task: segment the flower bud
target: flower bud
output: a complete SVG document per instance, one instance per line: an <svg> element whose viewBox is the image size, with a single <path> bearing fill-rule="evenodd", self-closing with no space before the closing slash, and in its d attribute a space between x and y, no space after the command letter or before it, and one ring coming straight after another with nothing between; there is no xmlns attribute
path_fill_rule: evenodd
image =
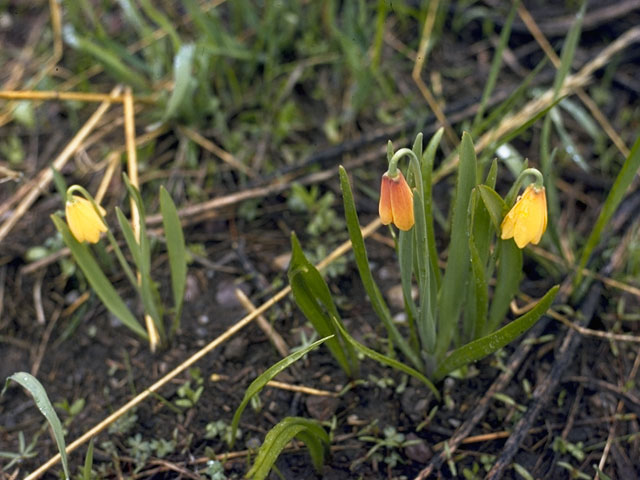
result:
<svg viewBox="0 0 640 480"><path fill-rule="evenodd" d="M100 234L106 232L107 228L103 221L94 208L93 204L88 200L82 197L75 195L69 195L65 208L66 219L70 230L74 237L80 242L86 241L90 243L98 243ZM107 212L101 207L99 207L103 216Z"/></svg>
<svg viewBox="0 0 640 480"><path fill-rule="evenodd" d="M393 222L400 230L407 231L414 225L413 194L402 173L399 171L395 177L391 177L387 172L382 176L379 209L379 213L382 223L387 225Z"/></svg>
<svg viewBox="0 0 640 480"><path fill-rule="evenodd" d="M522 249L529 243L538 244L546 229L547 223L547 208L545 188L531 183L525 190L505 217L502 222L501 229L501 238L504 239L514 238L517 246Z"/></svg>

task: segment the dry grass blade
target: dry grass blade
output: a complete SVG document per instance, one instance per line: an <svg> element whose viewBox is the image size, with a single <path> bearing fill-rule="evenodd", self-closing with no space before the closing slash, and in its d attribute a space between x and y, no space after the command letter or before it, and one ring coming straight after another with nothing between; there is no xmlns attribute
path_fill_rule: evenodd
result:
<svg viewBox="0 0 640 480"><path fill-rule="evenodd" d="M593 100L589 96L582 87L576 87L576 93L579 98L588 109L624 157L629 156L629 149L621 138L614 129ZM561 61L531 15L522 3L518 6L518 13L536 41L556 68L559 68Z"/></svg>
<svg viewBox="0 0 640 480"><path fill-rule="evenodd" d="M124 121L125 141L127 156L127 168L130 182L133 187L140 190L139 184L137 154L135 131L135 118L134 101L131 88L127 86L124 93L123 107L124 109ZM150 314L144 314L145 326L149 337L149 341L151 352L155 351L160 342L160 335L156 326ZM141 215L133 198L130 199L131 211L131 220L132 226L136 240L140 243L141 225ZM138 272L138 282L141 282L140 272Z"/></svg>
<svg viewBox="0 0 640 480"><path fill-rule="evenodd" d="M35 179L28 183L26 191L20 190L8 201L3 206L0 212L1 215L14 204L20 201L14 212L0 227L0 242L4 239L40 195L49 185L54 177L51 168L61 170L110 107L111 102L102 102L100 105L83 126L50 165L44 168ZM118 85L111 93L114 96L119 95L121 89Z"/></svg>
<svg viewBox="0 0 640 480"><path fill-rule="evenodd" d="M518 112L505 116L498 125L480 137L475 143L476 153L480 153L484 149L504 136L522 125L553 103L555 89L551 88L541 95L525 104ZM564 96L571 94L578 88L586 86L591 80L591 75L597 70L606 65L613 56L633 43L640 41L640 27L636 26L630 29L598 54L598 56L585 65L578 73L567 76L559 95ZM434 183L455 171L459 162L459 158L455 156L435 172L432 179Z"/></svg>

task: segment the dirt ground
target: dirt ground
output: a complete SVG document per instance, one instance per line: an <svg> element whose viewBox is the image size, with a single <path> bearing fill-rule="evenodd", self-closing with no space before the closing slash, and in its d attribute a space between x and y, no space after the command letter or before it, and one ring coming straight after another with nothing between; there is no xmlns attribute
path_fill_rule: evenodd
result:
<svg viewBox="0 0 640 480"><path fill-rule="evenodd" d="M527 338L472 366L466 378L447 378L438 385L444 400L438 403L428 389L398 373L365 359L361 379L351 384L326 351L320 348L278 377L278 381L315 388L333 394L321 397L268 386L260 396L260 405L247 408L240 422L241 435L231 453L221 433L212 433L215 422L229 423L250 382L281 357L266 334L253 322L195 364L196 371L184 372L95 440L94 469L102 478L204 478L208 461L215 455L230 454L221 460L226 478L242 478L253 456L243 452L257 447L272 426L288 415L316 418L332 428L331 453L321 475L315 474L305 448L288 449L276 463L282 479L417 478L430 467L432 478L493 478L484 465L502 469L503 478L522 478L520 467L537 479L592 478L605 450L608 458L604 471L613 479L640 479L640 412L638 323L624 319L637 314L640 298L628 265L615 256L619 246L634 241L639 194L633 189L624 199L615 221L590 268L604 276L606 281L590 281L587 294L577 304L565 294L555 306L557 311L598 332L624 333L630 338L602 338L577 332L551 317L544 317ZM287 209L286 192L262 198L258 216L250 221L240 216L235 203L199 220L190 220L185 230L188 243L199 244L203 249L190 265L182 326L172 345L154 353L107 312L93 294L76 311L69 308L88 288L74 280L63 280L61 260L33 269L25 257L28 250L56 236L49 215L62 207L53 189L44 193L0 245L0 379L22 370L40 378L53 402L84 400L84 406L72 417L59 408L69 443L235 324L247 313L232 293L239 287L259 306L287 283L285 263L276 261L289 252L289 232L295 230L305 244L306 216ZM557 173L563 211L559 224L573 235L587 236L618 167L602 172L588 137L576 126L575 139L591 167L590 174L567 161ZM23 478L58 451L32 400L18 386L11 386L0 400L0 451L18 452L22 434L27 444L35 440L34 453L0 474L1 479ZM414 134L416 125L397 127L370 125L376 129L356 130L338 147L318 144L313 169L336 173L320 183L321 191L336 193L335 208L342 214L336 165L346 162L361 163L350 172L376 189L379 173L368 164L390 135L399 145ZM469 61L482 75L462 77L459 83L443 85L443 98L453 99L445 110L463 121L474 114L465 113L480 97L491 58L479 24L472 23L462 36L445 35L429 60L445 69ZM634 45L619 54L616 69L598 71L592 85L609 88L603 112L630 146L637 136L640 106L640 49ZM348 329L357 338L380 352L386 350L385 331L372 313L351 256L347 255L344 270L328 278ZM615 13L616 2L593 2L588 11L599 15L587 15L575 62L576 70L640 20L640 8ZM75 132L62 109L53 101L39 108L48 125L25 140L32 153L23 172L25 180L36 175ZM517 68L532 69L543 55L525 25L517 20L510 45L513 58L496 92L512 91L520 80ZM536 299L555 283L566 284L569 276L535 248L525 255L523 293ZM289 297L268 311L268 318L290 347L300 346L313 334ZM367 240L374 273L385 293L400 283L387 231L381 230ZM565 10L553 12L529 2L532 15L555 46L562 42L569 20ZM515 141L522 156L538 157L539 128ZM375 218L377 204L363 195L356 200L363 225ZM18 26L1 34L0 43L20 49L25 33ZM159 256L152 269L169 295L167 257ZM446 213L453 178L436 185L436 197ZM190 407L179 406L186 387L202 387L201 397ZM115 268L111 275L134 310L140 306ZM17 181L0 184L0 200L7 201L21 185ZM534 83L548 87L555 70L548 64ZM69 456L74 473L83 464L85 445ZM171 130L158 141L168 152L178 146ZM327 246L334 247L346 238L346 231L328 233ZM219 196L234 193L238 187L229 183L210 193ZM151 441L165 440L168 452L162 456ZM310 172L307 163L293 171L299 177ZM419 128L433 132L434 118L430 118ZM7 125L0 137L20 127ZM372 142L372 131L386 139ZM55 478L57 466L43 478ZM42 21L36 11L30 21ZM623 289L608 279L624 282ZM254 184L268 185L269 177ZM71 166L62 173L73 175Z"/></svg>

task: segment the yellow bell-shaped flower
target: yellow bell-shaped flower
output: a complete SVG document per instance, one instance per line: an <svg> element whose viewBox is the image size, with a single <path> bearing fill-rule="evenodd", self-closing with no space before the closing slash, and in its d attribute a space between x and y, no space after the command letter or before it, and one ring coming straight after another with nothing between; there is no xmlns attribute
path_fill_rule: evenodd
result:
<svg viewBox="0 0 640 480"><path fill-rule="evenodd" d="M387 225L393 222L399 230L408 231L414 224L413 193L402 173L398 169L396 177L391 177L388 172L383 175L381 183L381 189L379 207L379 215L383 224Z"/></svg>
<svg viewBox="0 0 640 480"><path fill-rule="evenodd" d="M86 241L90 243L98 243L100 234L106 232L107 228L102 219L95 210L91 202L81 196L73 195L69 195L65 208L66 219L70 230L74 237L80 242ZM103 215L107 212L99 206L100 211Z"/></svg>
<svg viewBox="0 0 640 480"><path fill-rule="evenodd" d="M547 208L545 188L534 184L530 184L519 198L503 220L501 226L501 238L504 239L514 238L517 246L522 249L529 243L538 244L547 227Z"/></svg>

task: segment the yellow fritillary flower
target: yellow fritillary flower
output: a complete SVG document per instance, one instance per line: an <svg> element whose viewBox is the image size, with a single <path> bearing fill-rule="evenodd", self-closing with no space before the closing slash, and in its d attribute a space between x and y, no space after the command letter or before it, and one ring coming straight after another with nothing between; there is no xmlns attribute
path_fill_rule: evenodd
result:
<svg viewBox="0 0 640 480"><path fill-rule="evenodd" d="M381 190L379 206L379 214L383 224L387 225L393 222L400 230L407 231L414 225L413 194L402 173L398 169L398 174L394 177L389 176L388 172L383 175L381 183Z"/></svg>
<svg viewBox="0 0 640 480"><path fill-rule="evenodd" d="M80 242L86 241L90 243L98 243L100 234L106 232L107 228L103 221L94 208L91 202L81 196L73 195L69 195L65 208L66 219L70 230L74 237ZM99 206L100 211L103 215L107 212Z"/></svg>
<svg viewBox="0 0 640 480"><path fill-rule="evenodd" d="M538 244L547 227L547 210L546 195L544 186L537 186L531 183L525 190L505 217L501 226L501 238L504 239L514 238L517 246L522 250L528 243Z"/></svg>

